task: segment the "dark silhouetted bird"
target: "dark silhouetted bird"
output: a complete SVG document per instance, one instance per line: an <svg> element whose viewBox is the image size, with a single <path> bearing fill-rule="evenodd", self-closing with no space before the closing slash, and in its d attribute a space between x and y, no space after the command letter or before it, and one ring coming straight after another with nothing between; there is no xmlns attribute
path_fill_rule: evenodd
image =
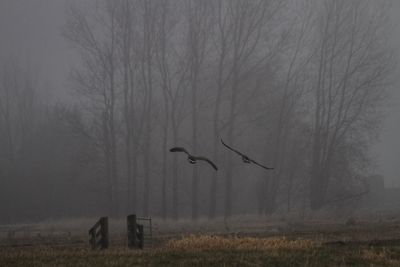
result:
<svg viewBox="0 0 400 267"><path fill-rule="evenodd" d="M275 168L270 168L262 165L255 161L251 159L246 155L236 150L229 146L221 139L222 144L229 149L233 151L242 157L242 161L245 163L252 163L257 165L265 169L269 170L273 170Z"/></svg>
<svg viewBox="0 0 400 267"><path fill-rule="evenodd" d="M189 163L194 164L199 160L200 161L205 161L209 163L215 170L218 170L217 166L210 160L208 158L201 156L194 156L189 153L188 153L186 149L182 147L174 147L170 149L170 152L183 152L187 154Z"/></svg>

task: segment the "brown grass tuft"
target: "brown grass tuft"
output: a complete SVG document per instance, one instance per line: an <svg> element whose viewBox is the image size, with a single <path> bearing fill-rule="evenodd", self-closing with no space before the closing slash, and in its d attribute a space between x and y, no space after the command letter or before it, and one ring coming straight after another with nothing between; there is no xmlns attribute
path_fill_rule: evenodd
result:
<svg viewBox="0 0 400 267"><path fill-rule="evenodd" d="M362 252L362 258L367 260L370 261L381 261L387 259L388 257L385 250L377 251L370 249L363 249Z"/></svg>
<svg viewBox="0 0 400 267"><path fill-rule="evenodd" d="M274 238L231 237L227 237L204 235L191 235L179 240L171 240L166 243L165 247L168 249L191 251L195 250L199 251L210 250L260 250L293 249L306 250L317 246L317 244L310 240L300 239L294 240L290 240L284 237Z"/></svg>

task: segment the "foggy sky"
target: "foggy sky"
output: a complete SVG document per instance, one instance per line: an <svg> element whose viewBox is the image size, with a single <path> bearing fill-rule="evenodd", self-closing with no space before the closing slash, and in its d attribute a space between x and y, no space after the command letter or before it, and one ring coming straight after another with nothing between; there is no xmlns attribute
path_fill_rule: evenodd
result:
<svg viewBox="0 0 400 267"><path fill-rule="evenodd" d="M17 58L21 63L28 64L44 83L48 93L53 100L58 99L70 98L70 89L67 80L69 70L74 64L77 57L62 36L61 31L65 21L65 12L66 0L0 0L0 60L6 60L12 57ZM374 155L380 164L380 171L385 177L386 186L400 186L400 87L400 81L398 80L389 93L390 95L379 143L375 147ZM393 24L392 44L396 49L397 58L400 58L400 7L400 1L394 0L391 16ZM400 77L400 70L398 66L395 77Z"/></svg>

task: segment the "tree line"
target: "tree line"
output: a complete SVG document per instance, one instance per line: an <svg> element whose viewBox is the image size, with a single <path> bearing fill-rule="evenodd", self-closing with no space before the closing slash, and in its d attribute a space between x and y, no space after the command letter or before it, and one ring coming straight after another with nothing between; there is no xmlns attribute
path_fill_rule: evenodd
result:
<svg viewBox="0 0 400 267"><path fill-rule="evenodd" d="M88 216L106 212L115 216L131 212L143 215L177 219L190 216L193 220L201 216L227 218L238 213L272 214L277 211L316 210L326 207L337 197L350 196L365 186L364 178L374 172L369 150L378 132L381 112L393 65L390 47L387 42L387 9L373 1L353 0L304 0L300 1L248 0L95 0L72 3L68 8L63 35L81 57L69 75L73 85L74 103L44 103L40 87L19 64L3 64L3 74L0 79L0 209L6 220L37 219L48 217ZM183 157L167 151L171 146L187 146L193 153L206 155L220 166L219 172L200 164L188 165ZM270 172L242 164L239 158L219 145L221 139L275 168Z"/></svg>

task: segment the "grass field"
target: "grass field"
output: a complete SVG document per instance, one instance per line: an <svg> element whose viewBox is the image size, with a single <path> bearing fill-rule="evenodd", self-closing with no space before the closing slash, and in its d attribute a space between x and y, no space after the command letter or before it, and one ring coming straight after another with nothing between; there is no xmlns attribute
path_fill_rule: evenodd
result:
<svg viewBox="0 0 400 267"><path fill-rule="evenodd" d="M135 251L129 250L124 247L116 247L103 251L91 251L85 246L45 246L23 247L2 247L0 255L0 266L400 266L400 244L371 246L367 244L319 244L309 240L290 240L283 238L248 238L197 236L191 236L180 240L167 242L164 246L153 249L147 249L143 251Z"/></svg>
<svg viewBox="0 0 400 267"><path fill-rule="evenodd" d="M400 266L400 224L396 222L381 224L366 223L349 226L341 224L313 223L283 227L278 231L272 231L271 225L263 230L263 226L254 222L254 228L250 228L246 231L224 232L216 233L203 225L193 228L195 234L191 234L186 225L185 231L158 229L155 246L141 251L127 249L124 244L123 233L112 241L109 249L102 251L93 251L89 248L86 238L77 232L71 236L62 233L58 234L54 229L51 237L42 231L38 242L38 236L22 236L10 241L2 240L0 248L0 266Z"/></svg>

